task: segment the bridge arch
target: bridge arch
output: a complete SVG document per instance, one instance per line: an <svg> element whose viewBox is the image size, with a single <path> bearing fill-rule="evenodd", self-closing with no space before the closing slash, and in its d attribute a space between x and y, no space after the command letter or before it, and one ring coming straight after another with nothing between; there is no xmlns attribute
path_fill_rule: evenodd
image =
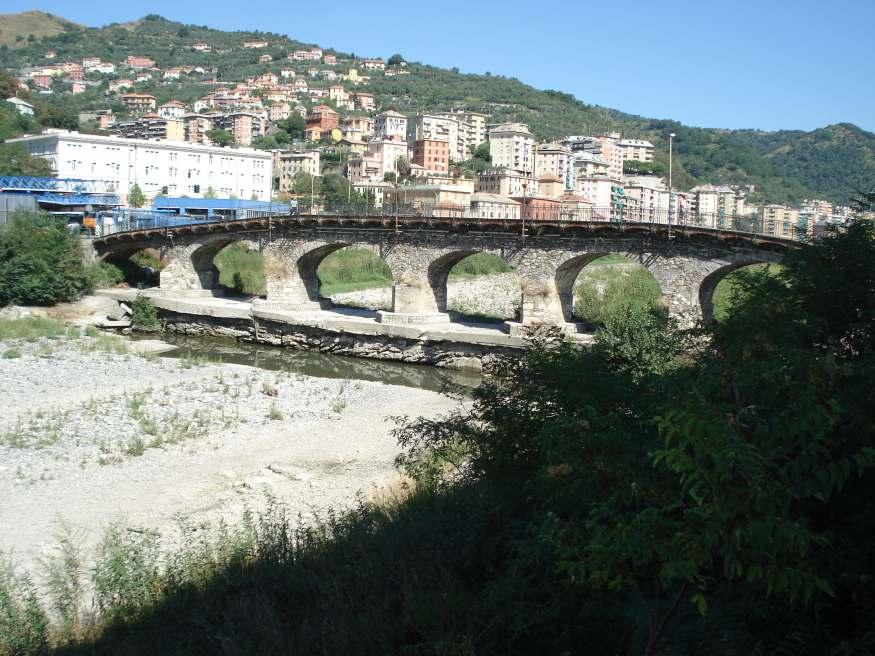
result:
<svg viewBox="0 0 875 656"><path fill-rule="evenodd" d="M515 298L508 299L488 298L473 299L464 297L453 298L449 290L449 279L455 270L465 265L466 261L481 260L480 265L486 265L487 270L493 268L499 269L516 274L512 265L499 250L476 248L469 248L445 252L429 262L427 276L429 287L434 300L434 311L438 313L448 313L455 318L504 319L513 319L520 305L520 289L518 279L516 283L516 290L509 293ZM509 300L514 309L501 311L498 306L507 304L503 300Z"/></svg>
<svg viewBox="0 0 875 656"><path fill-rule="evenodd" d="M719 285L734 273L744 268L761 266L766 267L776 262L764 259L759 261L738 262L734 262L721 267L713 271L702 280L698 290L699 302L702 313L702 319L706 322L714 321L716 317L714 297Z"/></svg>
<svg viewBox="0 0 875 656"><path fill-rule="evenodd" d="M219 294L223 287L220 283L220 271L215 261L216 256L229 245L237 243L248 251L259 251L259 244L251 240L232 235L212 238L204 243L197 243L184 247L173 249L167 255L168 262L161 274L161 287L177 290L202 291Z"/></svg>

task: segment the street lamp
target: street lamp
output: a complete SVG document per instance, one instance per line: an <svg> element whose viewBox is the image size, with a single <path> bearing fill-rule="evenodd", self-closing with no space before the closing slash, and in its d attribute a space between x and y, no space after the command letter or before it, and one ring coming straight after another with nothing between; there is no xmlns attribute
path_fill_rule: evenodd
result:
<svg viewBox="0 0 875 656"><path fill-rule="evenodd" d="M673 140L676 135L675 133L669 133L669 198L668 221L668 235L671 239L671 231L673 207L674 207L673 200L672 173Z"/></svg>
<svg viewBox="0 0 875 656"><path fill-rule="evenodd" d="M527 204L527 190L528 184L527 180L522 182L523 194L523 203L521 213L521 232L522 240L525 241L525 216Z"/></svg>

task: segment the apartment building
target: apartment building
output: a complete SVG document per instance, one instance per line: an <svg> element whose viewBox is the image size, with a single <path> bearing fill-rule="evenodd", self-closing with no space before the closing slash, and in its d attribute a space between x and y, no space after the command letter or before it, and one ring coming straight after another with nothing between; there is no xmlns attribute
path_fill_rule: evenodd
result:
<svg viewBox="0 0 875 656"><path fill-rule="evenodd" d="M114 123L109 129L111 134L117 135L126 138L132 138L150 140L185 141L185 135L184 122L180 119L163 117L156 114L146 114L136 120Z"/></svg>
<svg viewBox="0 0 875 656"><path fill-rule="evenodd" d="M246 146L251 145L254 140L266 133L266 121L264 115L248 112L233 112L225 114L215 114L209 115L212 122L212 129L222 129L232 133L236 144Z"/></svg>
<svg viewBox="0 0 875 656"><path fill-rule="evenodd" d="M348 177L352 182L375 181L382 181L387 173L397 174L397 163L399 158L408 156L407 142L394 139L385 139L375 138L368 142L366 153L358 155L351 155L348 161Z"/></svg>
<svg viewBox="0 0 875 656"><path fill-rule="evenodd" d="M244 148L229 149L177 141L152 141L111 136L90 135L60 130L48 130L43 134L8 140L24 146L32 156L42 157L49 161L58 177L109 181L121 196L126 196L134 184L138 185L148 198L158 194L200 197L211 187L221 196L235 195L240 198L270 199L272 155L268 152Z"/></svg>
<svg viewBox="0 0 875 656"><path fill-rule="evenodd" d="M189 142L210 145L211 143L206 133L213 129L212 114L189 113L183 116L184 134L184 139Z"/></svg>
<svg viewBox="0 0 875 656"><path fill-rule="evenodd" d="M713 217L733 217L746 215L745 197L742 191L723 185L701 185L691 189L690 193L693 197L692 211L701 220Z"/></svg>
<svg viewBox="0 0 875 656"><path fill-rule="evenodd" d="M359 110L368 112L376 110L376 106L373 93L357 92L354 95L355 108Z"/></svg>
<svg viewBox="0 0 875 656"><path fill-rule="evenodd" d="M587 177L608 176L610 173L610 163L598 155L588 152L580 151L572 154L572 170L573 180L575 181L579 178Z"/></svg>
<svg viewBox="0 0 875 656"><path fill-rule="evenodd" d="M185 113L185 104L180 101L172 100L163 104L158 107L158 115L167 119L181 119Z"/></svg>
<svg viewBox="0 0 875 656"><path fill-rule="evenodd" d="M799 210L782 205L774 204L763 206L760 211L760 229L762 233L785 237L792 237L800 223L800 214Z"/></svg>
<svg viewBox="0 0 875 656"><path fill-rule="evenodd" d="M622 155L623 160L633 160L643 162L653 162L655 147L651 142L645 140L635 139L620 139L617 143Z"/></svg>
<svg viewBox="0 0 875 656"><path fill-rule="evenodd" d="M476 191L510 197L529 195L539 194L538 181L530 175L517 171L505 168L491 168L478 175L476 187Z"/></svg>
<svg viewBox="0 0 875 656"><path fill-rule="evenodd" d="M420 139L412 142L412 163L421 166L427 171L433 173L449 173L450 150L448 141L436 139Z"/></svg>
<svg viewBox="0 0 875 656"><path fill-rule="evenodd" d="M506 196L482 192L477 192L471 195L470 202L470 216L474 218L491 219L519 219L521 203Z"/></svg>
<svg viewBox="0 0 875 656"><path fill-rule="evenodd" d="M156 64L154 60L148 57L131 55L125 59L125 64L129 67L135 69L146 69L155 68Z"/></svg>
<svg viewBox="0 0 875 656"><path fill-rule="evenodd" d="M268 112L270 122L275 122L288 119L292 112L291 105L286 102L281 102L270 105Z"/></svg>
<svg viewBox="0 0 875 656"><path fill-rule="evenodd" d="M488 141L487 121L489 117L488 115L476 112L464 111L459 110L447 113L438 113L437 116L444 116L457 120L459 124L461 138L465 143L465 159L473 148Z"/></svg>
<svg viewBox="0 0 875 656"><path fill-rule="evenodd" d="M377 114L374 120L374 139L388 139L406 142L408 133L408 120L406 116L393 110L390 110Z"/></svg>
<svg viewBox="0 0 875 656"><path fill-rule="evenodd" d="M121 96L121 101L130 111L135 113L140 112L153 112L156 108L156 100L155 96L149 94L135 93L126 93Z"/></svg>
<svg viewBox="0 0 875 656"><path fill-rule="evenodd" d="M609 133L598 137L588 136L569 136L562 143L570 148L575 156L582 152L597 157L608 163L608 176L619 179L623 174L624 151L619 147L620 133Z"/></svg>
<svg viewBox="0 0 875 656"><path fill-rule="evenodd" d="M530 177L534 174L535 166L535 139L526 125L518 123L507 123L494 126L489 130L488 137L493 167L501 167L524 174Z"/></svg>
<svg viewBox="0 0 875 656"><path fill-rule="evenodd" d="M308 114L306 123L308 128L318 127L321 131L326 132L338 126L339 116L338 112L326 105L322 104L312 108Z"/></svg>
<svg viewBox="0 0 875 656"><path fill-rule="evenodd" d="M460 138L459 121L454 118L432 114L418 114L407 122L407 141L413 142L420 141L445 141L451 159L458 162L467 158L464 142Z"/></svg>
<svg viewBox="0 0 875 656"><path fill-rule="evenodd" d="M623 191L623 182L618 178L613 178L609 176L593 176L591 177L578 177L576 180L576 193L581 195L593 204L593 207L602 209L613 207L618 204L617 199L618 191Z"/></svg>
<svg viewBox="0 0 875 656"><path fill-rule="evenodd" d="M535 160L535 177L547 175L557 176L562 181L566 188L571 188L573 184L573 160L571 150L568 146L559 143L553 142L552 143L540 144L536 147Z"/></svg>
<svg viewBox="0 0 875 656"><path fill-rule="evenodd" d="M344 137L352 140L359 141L374 134L375 124L374 120L369 117L363 116L347 116L342 120L341 127Z"/></svg>
<svg viewBox="0 0 875 656"><path fill-rule="evenodd" d="M294 150L282 151L273 151L273 166L274 188L278 191L288 193L293 191L294 181L298 173L303 172L313 176L321 176L320 155L319 150Z"/></svg>

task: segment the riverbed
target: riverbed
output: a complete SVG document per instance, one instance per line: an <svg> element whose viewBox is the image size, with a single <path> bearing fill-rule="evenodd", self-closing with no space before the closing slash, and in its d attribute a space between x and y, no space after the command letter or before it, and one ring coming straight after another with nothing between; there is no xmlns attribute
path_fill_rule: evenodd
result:
<svg viewBox="0 0 875 656"><path fill-rule="evenodd" d="M456 408L461 401L439 392L446 384L475 385L476 379L422 367L390 363L367 363L345 358L215 341L204 343L183 339L168 356L136 355L125 337L84 336L0 341L0 379L4 396L0 415L0 550L26 569L38 571L40 560L54 551L61 528L76 537L86 555L92 552L108 523L122 519L130 528L170 536L181 517L192 523L239 520L246 508L257 512L271 495L304 517L352 504L357 496L368 496L381 486L398 483L393 461L399 450L392 433L396 416L437 416Z"/></svg>

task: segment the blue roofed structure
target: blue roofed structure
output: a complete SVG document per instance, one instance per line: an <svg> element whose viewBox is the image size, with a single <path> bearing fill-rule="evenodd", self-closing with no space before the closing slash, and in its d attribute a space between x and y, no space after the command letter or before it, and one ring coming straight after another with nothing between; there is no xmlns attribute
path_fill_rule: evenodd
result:
<svg viewBox="0 0 875 656"><path fill-rule="evenodd" d="M116 192L115 183L111 181L64 178L55 178L20 176L0 176L0 195L7 199L6 204L11 205L12 196L17 198L16 205L22 207L38 208L43 211L75 218L111 209L120 206L120 200Z"/></svg>
<svg viewBox="0 0 875 656"><path fill-rule="evenodd" d="M192 217L198 217L223 220L255 216L261 213L275 215L292 213L297 204L253 200L235 199L218 199L175 197L159 197L153 200L152 209L156 212Z"/></svg>

